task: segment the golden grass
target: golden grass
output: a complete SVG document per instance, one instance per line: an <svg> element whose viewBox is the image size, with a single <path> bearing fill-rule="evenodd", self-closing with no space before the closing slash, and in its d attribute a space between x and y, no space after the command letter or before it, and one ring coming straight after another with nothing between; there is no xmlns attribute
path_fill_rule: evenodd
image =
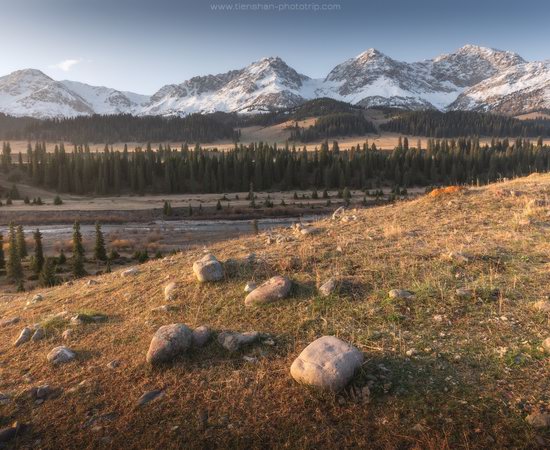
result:
<svg viewBox="0 0 550 450"><path fill-rule="evenodd" d="M302 236L289 229L279 232L288 239L267 246L264 234L212 244L209 249L226 262L227 278L223 282L201 286L192 277L191 264L202 252L197 249L144 264L135 278L122 278L117 272L96 277L100 284L87 287L86 280L41 291L45 300L25 308L34 292L0 297L0 317L21 316L21 323L0 329L0 391L14 398L1 409L0 426L16 420L32 424L32 429L21 437L16 445L31 445L39 438L41 448L421 448L530 448L550 444L548 431L532 429L523 418L535 408L550 408L548 395L549 363L539 346L550 333L548 316L531 308L533 302L547 298L550 254L550 218L547 204L538 201L550 195L550 175L538 175L491 186L353 212L357 219L344 222L320 221L320 234ZM370 402L358 401L351 388L338 395L323 394L296 384L289 376L290 363L309 342L322 335L333 334L354 344L366 354L366 361L352 386L370 385ZM205 324L216 330L258 331L270 334L275 344L262 343L235 354L227 354L214 342L160 369L151 369L144 360L153 332L161 325L180 321L192 327ZM105 313L108 321L78 326L67 344L78 353L77 361L61 367L50 367L44 358L49 350L62 343L59 319L51 325L46 340L14 348L12 344L23 325L38 323L64 310L70 315L89 310ZM245 309L243 286L248 281L262 281L275 274L287 274L295 282L291 298L271 306ZM37 405L22 392L45 383L64 389L60 397ZM165 303L162 290L169 281L179 281L176 312L160 313L151 310ZM334 275L343 281L341 294L324 299L316 294L316 285ZM165 388L165 397L138 409L135 402L146 390ZM414 300L389 300L386 293L394 287L414 291ZM476 291L473 299L458 298L454 291L461 286ZM460 252L469 257L465 262L448 259L449 252ZM243 263L244 256L254 251L257 262L251 265ZM113 371L105 365L116 358L122 365ZM242 355L257 357L256 363L243 360ZM521 195L500 195L509 190L521 191ZM530 218L520 226L514 216Z"/></svg>

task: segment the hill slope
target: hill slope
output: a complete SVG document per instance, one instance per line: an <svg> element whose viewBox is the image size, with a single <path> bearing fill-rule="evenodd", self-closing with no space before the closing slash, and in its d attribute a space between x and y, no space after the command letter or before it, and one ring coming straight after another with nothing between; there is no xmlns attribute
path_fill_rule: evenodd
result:
<svg viewBox="0 0 550 450"><path fill-rule="evenodd" d="M290 229L277 232L279 239L268 245L263 235L215 244L209 249L226 263L226 280L201 285L194 280L190 266L202 253L199 248L143 265L131 282L117 272L94 278L99 284L88 285L86 280L43 291L43 301L25 306L35 293L1 296L0 315L3 320L19 316L20 323L0 327L1 392L8 398L1 407L0 427L14 420L33 425L17 441L18 446L39 441L42 448L159 448L270 447L331 448L335 446L379 448L528 448L550 444L548 428L532 428L524 418L535 410L549 409L548 380L550 369L540 343L550 335L547 313L535 310L535 302L548 299L548 275L550 267L550 175L534 175L524 179L367 210L349 211L342 220L323 220L316 225L321 233L305 236ZM323 394L299 385L290 378L289 367L300 351L316 337L334 334L360 348L367 360L349 389L338 395ZM205 324L216 330L259 331L271 336L239 352L230 354L214 342L166 366L152 370L145 362L145 354L152 336L159 326L179 322L194 327ZM248 280L262 281L275 274L286 274L295 282L290 298L266 307L245 308L243 288ZM23 325L46 324L47 338L17 347L12 346ZM46 354L53 348L64 343L77 353L76 360L56 368L47 363ZM315 286L332 276L343 281L340 294L325 298L318 296ZM71 326L63 319L77 313L106 314L107 322ZM165 302L162 292L169 280L180 283L171 312L151 311ZM41 403L29 398L28 389L46 384L58 389L58 395ZM144 392L163 388L165 396L139 408L135 402ZM416 297L408 300L388 299L387 292L392 288L412 290ZM455 289L472 289L472 298L458 297ZM355 394L368 384L371 396L361 398ZM66 327L74 330L66 342L61 334ZM251 252L256 253L255 263L242 261ZM114 359L121 363L116 369L106 367Z"/></svg>

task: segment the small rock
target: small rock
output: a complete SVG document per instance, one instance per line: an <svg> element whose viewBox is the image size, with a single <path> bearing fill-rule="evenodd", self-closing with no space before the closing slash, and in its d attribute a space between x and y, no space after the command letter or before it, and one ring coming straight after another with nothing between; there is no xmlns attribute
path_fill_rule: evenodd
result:
<svg viewBox="0 0 550 450"><path fill-rule="evenodd" d="M41 302L43 300L43 296L41 294L37 294L32 297L32 299L26 304L35 304Z"/></svg>
<svg viewBox="0 0 550 450"><path fill-rule="evenodd" d="M14 344L15 346L19 346L27 342L31 339L32 332L30 328L29 327L25 327L21 332Z"/></svg>
<svg viewBox="0 0 550 450"><path fill-rule="evenodd" d="M17 317L12 317L14 318L6 319L0 321L0 327L5 327L13 325L19 322L21 318Z"/></svg>
<svg viewBox="0 0 550 450"><path fill-rule="evenodd" d="M345 209L343 206L341 206L334 211L332 215L332 220L337 220L342 216L343 216Z"/></svg>
<svg viewBox="0 0 550 450"><path fill-rule="evenodd" d="M111 369L115 369L119 367L121 364L122 363L118 360L113 360L107 364L107 368Z"/></svg>
<svg viewBox="0 0 550 450"><path fill-rule="evenodd" d="M545 352L550 353L550 337L547 337L542 343L542 347L544 348Z"/></svg>
<svg viewBox="0 0 550 450"><path fill-rule="evenodd" d="M45 332L43 328L41 327L37 327L34 332L31 339L34 342L38 341L44 338L45 336Z"/></svg>
<svg viewBox="0 0 550 450"><path fill-rule="evenodd" d="M315 235L320 233L322 231L318 228L314 227L307 227L300 229L300 233L305 236L311 235Z"/></svg>
<svg viewBox="0 0 550 450"><path fill-rule="evenodd" d="M212 333L208 327L204 326L200 326L193 330L192 335L192 339L194 347L202 347L210 340Z"/></svg>
<svg viewBox="0 0 550 450"><path fill-rule="evenodd" d="M74 331L70 329L66 329L62 334L62 339L65 340L69 340L73 332Z"/></svg>
<svg viewBox="0 0 550 450"><path fill-rule="evenodd" d="M335 279L331 278L328 280L319 287L319 293L324 297L330 296L333 292L334 293L337 287L337 283Z"/></svg>
<svg viewBox="0 0 550 450"><path fill-rule="evenodd" d="M281 276L275 276L255 289L246 296L245 301L245 306L270 303L287 297L290 292L292 285L291 281L287 277Z"/></svg>
<svg viewBox="0 0 550 450"><path fill-rule="evenodd" d="M406 290L398 289L391 289L388 294L390 298L399 299L410 299L414 298L414 294L411 292Z"/></svg>
<svg viewBox="0 0 550 450"><path fill-rule="evenodd" d="M463 288L458 288L457 290L456 288L455 294L457 297L466 299L474 297L473 296L473 292L471 289Z"/></svg>
<svg viewBox="0 0 550 450"><path fill-rule="evenodd" d="M243 356L243 360L245 360L247 362L255 364L258 363L258 359L257 357L245 356L247 355Z"/></svg>
<svg viewBox="0 0 550 450"><path fill-rule="evenodd" d="M86 285L89 286L99 285L100 284L99 281L98 281L94 279L91 279L87 281Z"/></svg>
<svg viewBox="0 0 550 450"><path fill-rule="evenodd" d="M140 272L137 268L133 267L132 267L121 272L121 276L124 277L129 277L138 275Z"/></svg>
<svg viewBox="0 0 550 450"><path fill-rule="evenodd" d="M165 286L164 290L164 294L165 300L169 301L173 301L176 297L177 292L177 288L178 286L176 282L170 282Z"/></svg>
<svg viewBox="0 0 550 450"><path fill-rule="evenodd" d="M210 282L222 280L224 275L222 266L215 256L211 254L207 254L193 264L193 270L199 282Z"/></svg>
<svg viewBox="0 0 550 450"><path fill-rule="evenodd" d="M249 293L251 292L258 287L258 284L254 282L248 282L245 286L244 291L245 293Z"/></svg>
<svg viewBox="0 0 550 450"><path fill-rule="evenodd" d="M53 392L52 388L48 385L44 385L37 387L34 391L34 396L36 399L40 399L44 400L48 398Z"/></svg>
<svg viewBox="0 0 550 450"><path fill-rule="evenodd" d="M176 324L167 325L160 327L154 335L150 344L146 357L146 361L153 365L168 362L177 356L187 351L190 347L192 343L192 331L185 325L176 323Z"/></svg>
<svg viewBox="0 0 550 450"><path fill-rule="evenodd" d="M231 332L223 332L218 335L218 341L227 351L233 352L238 351L242 346L250 344L256 342L260 337L260 333L256 332L247 332L243 333Z"/></svg>
<svg viewBox="0 0 550 450"><path fill-rule="evenodd" d="M545 428L550 426L550 413L542 413L539 411L534 411L526 417L526 421L534 428Z"/></svg>
<svg viewBox="0 0 550 450"><path fill-rule="evenodd" d="M355 371L362 365L364 358L363 354L355 347L333 336L323 336L308 345L293 362L290 369L291 376L298 382L328 390L334 391L338 391L347 385L354 375Z"/></svg>
<svg viewBox="0 0 550 450"><path fill-rule="evenodd" d="M164 395L164 390L160 389L156 390L149 391L145 393L138 399L137 404L139 406L143 406L155 400L162 398Z"/></svg>
<svg viewBox="0 0 550 450"><path fill-rule="evenodd" d="M47 358L48 361L55 365L69 362L74 359L76 355L73 351L68 348L64 346L58 346L53 349L48 353Z"/></svg>

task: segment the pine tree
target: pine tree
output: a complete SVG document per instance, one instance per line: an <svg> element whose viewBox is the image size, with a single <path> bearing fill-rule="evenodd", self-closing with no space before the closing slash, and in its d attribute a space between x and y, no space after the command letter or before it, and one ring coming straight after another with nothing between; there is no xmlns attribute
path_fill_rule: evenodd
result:
<svg viewBox="0 0 550 450"><path fill-rule="evenodd" d="M76 221L73 227L72 252L72 272L74 277L77 278L84 276L86 273L84 267L84 250L82 242L82 236L80 230L80 224Z"/></svg>
<svg viewBox="0 0 550 450"><path fill-rule="evenodd" d="M34 254L31 267L34 273L38 275L42 270L44 263L44 258L42 242L42 235L38 228L33 235L35 243Z"/></svg>
<svg viewBox="0 0 550 450"><path fill-rule="evenodd" d="M7 275L9 279L19 287L22 282L23 276L23 271L19 251L17 247L17 239L15 227L12 222L9 227L9 249L7 267Z"/></svg>
<svg viewBox="0 0 550 450"><path fill-rule="evenodd" d="M107 255L103 233L100 226L99 222L96 222L95 227L95 235L96 233L94 252L94 257L96 260L103 261L107 260Z"/></svg>
<svg viewBox="0 0 550 450"><path fill-rule="evenodd" d="M45 260L41 271L39 277L39 282L42 287L49 287L54 286L58 283L58 279L56 275L54 262L53 259L48 257Z"/></svg>
<svg viewBox="0 0 550 450"><path fill-rule="evenodd" d="M24 234L24 230L22 226L20 225L19 225L16 230L17 250L18 250L20 259L22 259L28 256L28 253Z"/></svg>

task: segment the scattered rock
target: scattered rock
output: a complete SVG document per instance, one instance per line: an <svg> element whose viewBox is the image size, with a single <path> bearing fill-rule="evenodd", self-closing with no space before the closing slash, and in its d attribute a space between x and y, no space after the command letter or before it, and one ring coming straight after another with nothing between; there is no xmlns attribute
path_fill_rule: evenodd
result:
<svg viewBox="0 0 550 450"><path fill-rule="evenodd" d="M331 278L328 280L319 287L319 293L324 297L325 297L329 296L336 291L337 285L337 281L333 278Z"/></svg>
<svg viewBox="0 0 550 450"><path fill-rule="evenodd" d="M550 353L550 337L547 337L542 343L542 347L544 348L545 352Z"/></svg>
<svg viewBox="0 0 550 450"><path fill-rule="evenodd" d="M45 336L45 332L43 328L39 326L40 327L36 327L34 332L31 338L32 341L35 342L40 340L44 338Z"/></svg>
<svg viewBox="0 0 550 450"><path fill-rule="evenodd" d="M113 360L107 364L107 368L111 369L115 369L119 367L121 364L122 363L118 360Z"/></svg>
<svg viewBox="0 0 550 450"><path fill-rule="evenodd" d="M99 285L100 284L99 281L98 281L94 279L91 279L87 281L86 285L89 286Z"/></svg>
<svg viewBox="0 0 550 450"><path fill-rule="evenodd" d="M188 327L182 324L176 323L177 324L166 325L159 328L154 335L150 344L146 357L146 361L153 365L168 362L180 354L186 352L190 347L192 343L192 332Z"/></svg>
<svg viewBox="0 0 550 450"><path fill-rule="evenodd" d="M50 397L54 391L50 386L51 385L43 385L33 389L33 397L36 399L44 400Z"/></svg>
<svg viewBox="0 0 550 450"><path fill-rule="evenodd" d="M122 271L121 274L122 277L129 277L134 276L139 274L140 272L137 268L133 267Z"/></svg>
<svg viewBox="0 0 550 450"><path fill-rule="evenodd" d="M244 291L245 293L249 293L251 292L258 287L258 284L254 282L248 282L245 286Z"/></svg>
<svg viewBox="0 0 550 450"><path fill-rule="evenodd" d="M27 305L35 304L40 302L43 300L43 296L41 294L37 294L33 296L31 300L27 302Z"/></svg>
<svg viewBox="0 0 550 450"><path fill-rule="evenodd" d="M406 290L398 289L391 289L388 294L389 298L398 299L410 299L414 298L414 294L411 292Z"/></svg>
<svg viewBox="0 0 550 450"><path fill-rule="evenodd" d="M192 335L192 342L195 347L203 347L210 339L212 335L211 331L208 327L204 326L200 326L193 330Z"/></svg>
<svg viewBox="0 0 550 450"><path fill-rule="evenodd" d="M245 300L245 305L256 305L270 303L287 297L290 292L292 284L288 278L283 276L275 276L248 294Z"/></svg>
<svg viewBox="0 0 550 450"><path fill-rule="evenodd" d="M541 300L539 301L538 301L533 304L533 308L538 311L546 313L550 313L550 301L545 300Z"/></svg>
<svg viewBox="0 0 550 450"><path fill-rule="evenodd" d="M173 301L176 297L177 292L177 288L178 286L176 282L170 282L165 286L164 290L164 294L165 300L169 301Z"/></svg>
<svg viewBox="0 0 550 450"><path fill-rule="evenodd" d="M66 329L62 334L62 339L65 340L69 340L73 332L74 331L70 329Z"/></svg>
<svg viewBox="0 0 550 450"><path fill-rule="evenodd" d="M221 264L213 254L207 254L193 264L193 270L199 282L209 282L218 281L224 278L223 269Z"/></svg>
<svg viewBox="0 0 550 450"><path fill-rule="evenodd" d="M58 346L53 349L48 353L47 358L48 361L55 365L69 362L75 358L76 354L71 350L67 347L63 346Z"/></svg>
<svg viewBox="0 0 550 450"><path fill-rule="evenodd" d="M471 289L463 288L458 288L457 290L456 288L455 294L457 297L466 299L471 298L474 296L473 292Z"/></svg>
<svg viewBox="0 0 550 450"><path fill-rule="evenodd" d="M328 390L334 391L338 391L347 385L352 378L356 370L360 367L363 362L364 358L363 354L355 347L333 336L323 336L310 344L304 349L291 365L290 372L292 377L298 382Z"/></svg>
<svg viewBox="0 0 550 450"><path fill-rule="evenodd" d="M32 332L30 328L29 327L25 327L21 332L14 344L16 347L21 345L27 342L31 339Z"/></svg>
<svg viewBox="0 0 550 450"><path fill-rule="evenodd" d="M343 216L345 209L343 206L341 206L334 211L332 215L332 220L337 220Z"/></svg>
<svg viewBox="0 0 550 450"><path fill-rule="evenodd" d="M161 398L165 395L164 390L160 389L156 390L149 391L145 393L138 399L137 404L139 406L143 406L155 400L157 400Z"/></svg>
<svg viewBox="0 0 550 450"><path fill-rule="evenodd" d="M12 317L14 318L6 319L0 321L0 327L5 327L10 326L16 324L20 321L20 318L18 317Z"/></svg>
<svg viewBox="0 0 550 450"><path fill-rule="evenodd" d="M260 333L256 332L247 332L243 333L231 332L223 332L218 335L218 342L227 350L231 352L237 351L244 346L258 341L260 337Z"/></svg>
<svg viewBox="0 0 550 450"><path fill-rule="evenodd" d="M534 411L526 417L526 421L535 428L545 428L550 426L550 413L542 413L539 411Z"/></svg>

